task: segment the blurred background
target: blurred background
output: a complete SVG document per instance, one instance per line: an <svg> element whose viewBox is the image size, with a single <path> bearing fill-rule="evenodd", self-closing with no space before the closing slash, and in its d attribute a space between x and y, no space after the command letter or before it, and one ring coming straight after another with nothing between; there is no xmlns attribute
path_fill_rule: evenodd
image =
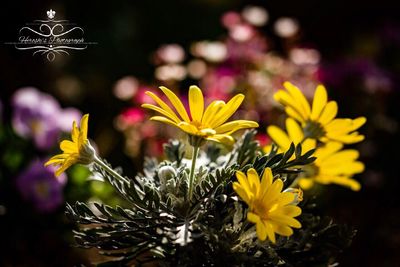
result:
<svg viewBox="0 0 400 267"><path fill-rule="evenodd" d="M147 121L147 115L139 107L146 98L142 92L149 89L156 91L159 85L166 85L185 96L189 85L197 84L205 90L206 97L225 99L238 92L245 93L247 98L242 116L260 121L258 140L265 145L269 142L265 129L267 125L283 123L282 114L272 100L273 94L285 79L299 85L310 98L317 83L323 82L328 89L330 97L339 102L339 115L348 117L367 116L368 122L360 131L367 136L365 141L356 145L366 166L365 172L355 177L363 185L360 193L331 185L320 193L320 212L342 223L347 223L358 230L353 243L338 259L340 266L397 266L400 262L400 210L398 198L399 177L396 166L400 149L398 140L399 122L400 21L398 14L400 5L388 0L370 3L365 1L291 1L191 0L155 1L7 1L0 10L1 33L0 42L0 266L73 266L96 258L95 252L81 250L73 246L72 230L75 226L63 216L65 201L102 201L109 204L119 204L119 199L107 185L91 178L86 168L77 166L56 181L50 171L42 168L42 163L57 151L57 140L67 135L72 121L80 118L81 114L91 113L89 133L102 156L115 166L121 166L127 175L132 176L141 169L143 156L161 157L162 143L176 133L172 130ZM59 55L51 63L44 57L3 44L17 39L19 28L36 19L45 19L48 9L56 10L56 19L67 19L83 28L85 40L98 43L82 51L72 51L70 55Z"/></svg>

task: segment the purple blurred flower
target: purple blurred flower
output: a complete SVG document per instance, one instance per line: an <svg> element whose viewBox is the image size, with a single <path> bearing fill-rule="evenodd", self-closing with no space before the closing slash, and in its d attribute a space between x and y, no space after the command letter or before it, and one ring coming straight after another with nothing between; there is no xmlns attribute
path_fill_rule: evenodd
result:
<svg viewBox="0 0 400 267"><path fill-rule="evenodd" d="M44 167L44 161L40 160L35 160L17 177L16 184L19 191L24 199L32 203L37 210L41 212L51 212L60 206L63 202L63 188L66 182L67 177L63 172L59 177L55 177L54 173L54 169L52 166Z"/></svg>
<svg viewBox="0 0 400 267"><path fill-rule="evenodd" d="M354 59L350 60L346 60L333 63L321 67L318 74L321 81L326 84L338 87L343 86L350 81L355 81L360 82L365 90L370 93L374 93L378 91L387 92L392 90L393 84L392 78L388 72L380 67L374 62L368 59Z"/></svg>
<svg viewBox="0 0 400 267"><path fill-rule="evenodd" d="M12 121L13 127L16 133L25 138L32 138L35 144L39 149L44 150L51 148L56 144L59 135L61 131L67 131L70 129L73 120L77 120L80 116L80 112L74 109L70 109L62 110L57 101L50 95L41 92L35 88L31 87L26 87L18 90L14 95L12 101L14 107L14 111Z"/></svg>
<svg viewBox="0 0 400 267"><path fill-rule="evenodd" d="M57 122L59 129L63 132L70 132L72 125L73 121L80 121L81 117L82 117L82 113L78 110L74 108L66 108L62 110L61 110L58 117Z"/></svg>

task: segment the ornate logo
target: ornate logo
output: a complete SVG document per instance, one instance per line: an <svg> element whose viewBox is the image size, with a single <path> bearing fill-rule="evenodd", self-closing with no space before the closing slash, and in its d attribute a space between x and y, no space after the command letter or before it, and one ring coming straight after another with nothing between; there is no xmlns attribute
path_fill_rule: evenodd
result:
<svg viewBox="0 0 400 267"><path fill-rule="evenodd" d="M89 46L87 45L98 44L95 42L87 42L84 38L84 30L73 23L71 23L67 20L55 20L56 12L51 9L46 12L47 16L47 20L36 20L32 23L28 23L19 30L18 42L8 42L4 44L13 44L17 50L32 50L34 55L38 54L46 56L47 60L52 61L55 59L56 55L65 54L69 55L69 51L74 50L84 50Z"/></svg>

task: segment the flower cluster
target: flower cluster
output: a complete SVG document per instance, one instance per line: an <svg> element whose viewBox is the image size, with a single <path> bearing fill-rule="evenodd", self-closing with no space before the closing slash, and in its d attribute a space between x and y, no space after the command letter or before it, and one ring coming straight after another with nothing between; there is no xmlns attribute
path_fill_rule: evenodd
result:
<svg viewBox="0 0 400 267"><path fill-rule="evenodd" d="M366 122L366 117L360 117L355 119L343 118L336 118L338 110L338 104L334 101L328 101L327 91L323 85L319 85L316 89L311 107L301 90L291 83L285 81L284 86L287 91L283 90L278 91L273 97L284 106L285 112L290 117L286 119L286 132L276 126L268 126L267 132L275 144L282 150L287 150L291 143L297 144L301 144L304 152L308 151L312 149L316 149L315 155L317 159L311 166L306 167L303 174L299 176L298 184L304 189L308 189L312 187L315 182L322 184L336 184L348 187L356 191L360 190L360 185L356 180L352 179L353 175L360 173L364 170L364 165L358 160L359 154L355 149L343 149L343 144L350 144L360 142L365 138L356 131ZM268 153L270 146L263 149Z"/></svg>
<svg viewBox="0 0 400 267"><path fill-rule="evenodd" d="M355 142L364 138L355 132L365 119L336 119L337 106L335 102L327 102L326 91L322 86L318 87L312 109L299 89L288 83L284 83L289 92L278 91L275 98L286 105L286 112L293 117L287 119L288 134L275 126L270 126L267 131L279 148L264 148L266 154L262 155L259 143L250 140L256 133L248 131L237 143L233 135L236 131L258 127L258 123L250 120L228 120L237 110L245 97L239 93L226 103L222 100L213 100L207 107L201 90L196 86L189 87L188 108L178 96L166 87L159 87L166 97L160 97L149 91L145 93L154 104L144 103L141 107L160 113L150 119L178 128L186 135L192 150L188 160L184 158L186 153L184 142L177 140L171 141L164 146L167 159L159 163L146 161L144 175L137 175L134 180L125 177L98 156L88 140L88 114L82 117L79 129L74 121L71 133L71 141L61 141L60 146L63 153L53 157L45 164L60 167L54 172L58 175L74 164L92 165L91 169L105 181L109 182L131 203L124 209L96 204L96 213L82 203L67 207L69 216L82 224L98 224L97 228L77 233L77 242L85 247L95 246L103 250L111 250L110 255L117 255L121 248L133 247L131 251L117 263L124 264L131 259L139 259L149 253L151 260L162 259L173 265L189 265L181 262L191 258L192 253L204 255L198 259L206 263L215 263L217 253L231 255L233 265L241 261L239 255L256 252L256 262L263 262L263 250L276 246L289 246L291 238L297 238L293 229L304 228L303 233L314 227L312 222L301 217L303 193L297 186L307 189L314 183L336 183L357 190L361 186L350 176L363 170L363 164L357 161L358 153L354 150L341 150L343 145L336 140ZM329 126L336 121L350 123L351 127L344 123L334 126ZM268 253L264 262L274 261ZM208 150L199 158L201 148ZM216 246L227 249L217 252ZM317 130L310 130L310 124L314 125Z"/></svg>
<svg viewBox="0 0 400 267"><path fill-rule="evenodd" d="M297 206L295 200L296 196L292 191L285 192L281 192L283 187L283 182L279 178L273 181L273 175L270 168L265 168L261 181L255 169L252 168L247 171L247 177L242 171L237 171L236 174L238 181L233 183L233 187L237 194L249 205L249 211L247 215L248 220L256 224L256 228L257 234L260 240L265 240L267 236L274 244L276 241L275 233L285 236L290 236L294 233L290 227L301 228L301 224L294 217L301 215L301 209Z"/></svg>

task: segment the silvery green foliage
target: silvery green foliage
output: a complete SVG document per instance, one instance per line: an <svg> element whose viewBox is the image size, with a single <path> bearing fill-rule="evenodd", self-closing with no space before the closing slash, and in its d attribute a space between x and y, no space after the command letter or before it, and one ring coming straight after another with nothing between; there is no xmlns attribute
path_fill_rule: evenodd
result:
<svg viewBox="0 0 400 267"><path fill-rule="evenodd" d="M111 256L110 260L98 266L139 266L151 262L157 266L318 266L322 264L332 263L333 256L350 243L353 233L351 229L333 224L330 220L323 219L312 214L313 205L304 200L302 204L303 214L299 218L304 227L289 238L280 237L275 245L258 240L253 225L246 220L247 206L239 200L232 188L232 182L236 180L234 171L255 168L260 174L266 167L270 167L275 175L284 180L286 189L301 170L301 166L311 163L314 159L310 150L301 157L301 146L292 145L286 153L278 153L275 147L267 155L263 154L258 142L254 141L255 131L247 131L230 152L217 145L209 144L198 160L193 198L189 203L187 196L189 171L191 162L185 159L185 145L179 141L173 140L164 145L166 159L161 162L151 159L146 159L143 172L133 179L117 180L98 167L94 166L94 171L111 184L128 203L123 207L112 207L102 204L94 204L95 210L90 209L87 204L78 202L73 205L67 205L67 216L79 225L79 229L75 233L75 238L78 245L84 248L97 248L101 254Z"/></svg>

